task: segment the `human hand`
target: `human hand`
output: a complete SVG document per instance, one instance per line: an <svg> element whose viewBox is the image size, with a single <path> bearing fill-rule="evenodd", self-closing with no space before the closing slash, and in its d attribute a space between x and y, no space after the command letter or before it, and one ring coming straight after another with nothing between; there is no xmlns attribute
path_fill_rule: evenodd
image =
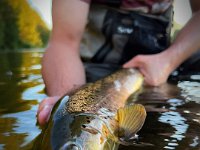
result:
<svg viewBox="0 0 200 150"><path fill-rule="evenodd" d="M43 100L39 105L39 107L37 113L37 119L40 125L43 125L48 122L52 109L55 104L60 98L60 96L56 96L52 97L48 97Z"/></svg>
<svg viewBox="0 0 200 150"><path fill-rule="evenodd" d="M122 66L125 68L128 68L133 67L138 68L140 72L144 75L144 79L147 84L153 86L157 86L167 81L167 79L169 75L173 70L173 67L171 63L170 64L170 59L165 55L164 55L161 53L157 54L149 55L139 55L133 58Z"/></svg>

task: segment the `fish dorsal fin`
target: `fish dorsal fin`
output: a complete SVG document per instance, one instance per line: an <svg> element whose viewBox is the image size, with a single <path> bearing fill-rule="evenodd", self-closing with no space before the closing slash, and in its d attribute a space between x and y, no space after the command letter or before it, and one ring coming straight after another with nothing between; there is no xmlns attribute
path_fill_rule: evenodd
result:
<svg viewBox="0 0 200 150"><path fill-rule="evenodd" d="M123 107L125 108L121 108L117 111L117 115L116 118L119 124L118 125L119 129L118 130L118 137L127 140L131 139L141 128L143 126L146 116L146 112L144 106L140 104L136 104L132 105Z"/></svg>

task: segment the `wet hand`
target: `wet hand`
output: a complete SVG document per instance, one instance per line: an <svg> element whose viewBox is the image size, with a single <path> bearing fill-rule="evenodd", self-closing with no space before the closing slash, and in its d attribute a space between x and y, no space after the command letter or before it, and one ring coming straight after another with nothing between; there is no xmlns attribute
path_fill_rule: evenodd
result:
<svg viewBox="0 0 200 150"><path fill-rule="evenodd" d="M172 68L173 68L167 56L166 56L161 53L157 54L151 55L139 55L135 57L123 65L124 68L128 68L133 67L138 68L140 71L144 76L145 83L152 86L157 86L167 81L167 79L169 75L173 70Z"/></svg>
<svg viewBox="0 0 200 150"><path fill-rule="evenodd" d="M48 97L43 100L39 105L39 107L37 113L37 119L40 125L43 125L47 123L49 119L52 109L55 104L60 98L60 96L55 96L53 97Z"/></svg>

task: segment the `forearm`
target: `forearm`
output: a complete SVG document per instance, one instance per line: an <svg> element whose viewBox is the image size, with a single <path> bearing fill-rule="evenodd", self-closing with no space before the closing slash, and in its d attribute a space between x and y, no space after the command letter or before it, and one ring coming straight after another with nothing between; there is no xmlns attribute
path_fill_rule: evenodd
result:
<svg viewBox="0 0 200 150"><path fill-rule="evenodd" d="M188 58L198 50L200 49L200 11L198 11L184 27L180 32L177 37L176 39L170 47L165 51L164 51L162 55L165 55L171 61L169 61L171 65L171 71L177 67L184 61Z"/></svg>
<svg viewBox="0 0 200 150"><path fill-rule="evenodd" d="M80 59L79 52L79 47L82 36L85 26L87 22L87 18L89 9L89 5L86 3L79 0L53 0L52 8L53 26L52 33L51 37L49 41L48 47L43 58L42 65L42 74L47 91L48 96L61 96L66 93L75 88L75 86L79 86L85 83L85 74L83 65ZM78 7L78 12L77 10Z"/></svg>
<svg viewBox="0 0 200 150"><path fill-rule="evenodd" d="M51 37L49 41L48 47L46 51L42 60L42 74L46 88L49 97L43 100L39 107L38 112L38 120L40 124L45 124L48 120L51 111L54 105L59 99L60 97L69 92L75 88L84 84L85 82L85 74L83 65L80 58L79 52L80 42L87 22L87 18L89 10L89 4L79 0L53 0L52 6L52 11L53 27Z"/></svg>
<svg viewBox="0 0 200 150"><path fill-rule="evenodd" d="M61 96L65 94L77 86L83 85L85 82L85 75L84 68L79 56L78 50L71 50L75 47L71 47L68 45L59 43L55 44L56 43L50 43L47 49L43 58L42 65L42 74L47 91L48 96Z"/></svg>

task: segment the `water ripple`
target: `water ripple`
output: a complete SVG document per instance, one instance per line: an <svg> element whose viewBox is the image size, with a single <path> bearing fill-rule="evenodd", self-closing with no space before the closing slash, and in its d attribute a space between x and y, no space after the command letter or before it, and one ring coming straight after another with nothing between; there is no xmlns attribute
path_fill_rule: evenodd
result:
<svg viewBox="0 0 200 150"><path fill-rule="evenodd" d="M178 146L178 142L176 141L182 141L185 137L186 132L189 126L186 122L187 120L178 112L172 111L168 111L170 112L166 112L162 113L159 119L160 122L168 124L172 126L175 130L175 131L169 138L164 140L167 142L167 145L163 148L168 149L174 149ZM183 105L185 103L181 100L177 99L172 99L168 100L168 102L172 107L168 109L172 110L176 110L176 107L179 106Z"/></svg>

